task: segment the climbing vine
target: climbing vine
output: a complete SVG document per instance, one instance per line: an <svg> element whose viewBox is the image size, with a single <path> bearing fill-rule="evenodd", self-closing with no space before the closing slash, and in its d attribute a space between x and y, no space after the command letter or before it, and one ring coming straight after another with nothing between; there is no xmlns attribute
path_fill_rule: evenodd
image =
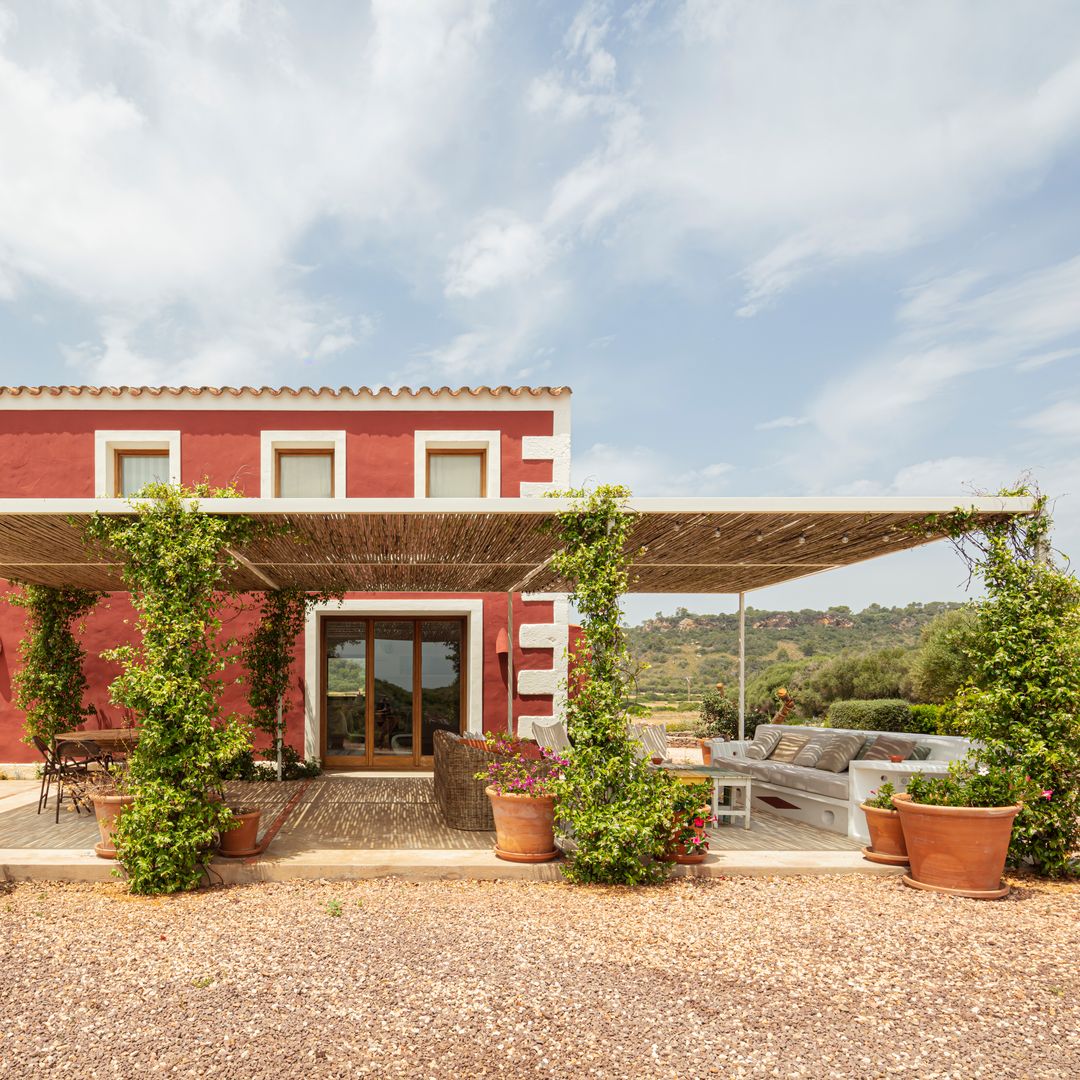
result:
<svg viewBox="0 0 1080 1080"><path fill-rule="evenodd" d="M57 588L27 583L8 597L9 602L25 611L26 630L18 653L23 666L13 677L14 703L25 712L25 740L30 743L35 736L49 743L57 732L74 730L95 712L93 706L84 704L86 681L83 665L85 655L78 632L80 622L93 608L101 597L101 593L79 588Z"/></svg>
<svg viewBox="0 0 1080 1080"><path fill-rule="evenodd" d="M168 893L197 886L217 834L231 826L233 818L220 798L222 769L250 744L248 729L235 719L222 716L220 673L227 663L218 612L225 591L224 572L237 566L230 551L255 535L258 526L243 515L212 515L199 510L198 498L235 497L234 490L154 484L143 488L130 516L95 514L86 526L89 540L121 559L121 572L137 614L140 642L111 649L103 655L122 664L123 670L110 686L111 700L135 712L142 731L130 765L130 789L136 800L117 824L116 847L133 893Z"/></svg>
<svg viewBox="0 0 1080 1080"><path fill-rule="evenodd" d="M648 766L627 734L627 725L633 708L629 691L632 668L622 621L621 596L629 587L633 552L628 550L634 517L625 504L630 491L619 486L603 486L590 491L580 489L558 494L574 499L573 508L557 516L557 529L563 547L552 559L552 570L574 585L571 597L581 619L582 638L569 655L567 722L573 749L568 753L569 764L555 788L561 829L571 842L566 877L575 882L631 885L663 880L669 865L659 860L665 851L674 811L672 782L667 775Z"/></svg>
<svg viewBox="0 0 1080 1080"><path fill-rule="evenodd" d="M263 593L260 599L260 619L243 643L242 657L248 673L248 698L253 726L270 737L270 747L265 756L277 763L281 757L280 778L288 779L311 773L313 763L304 763L295 750L284 745L282 712L293 664L293 650L296 639L304 627L307 615L314 606L341 597L332 594L308 592L295 588L282 588Z"/></svg>
<svg viewBox="0 0 1080 1080"><path fill-rule="evenodd" d="M977 742L974 756L984 767L1004 773L1015 771L1036 787L1035 797L1027 799L1015 822L1010 858L1017 863L1029 861L1039 873L1054 877L1076 871L1075 853L1080 849L1080 580L1055 563L1049 540L1051 524L1045 497L1028 485L999 493L1003 496L1032 496L1036 513L985 524L965 509L928 519L927 526L949 536L974 577L984 585L987 596L976 608L979 647L972 651L973 676L957 695L954 720L963 733Z"/></svg>

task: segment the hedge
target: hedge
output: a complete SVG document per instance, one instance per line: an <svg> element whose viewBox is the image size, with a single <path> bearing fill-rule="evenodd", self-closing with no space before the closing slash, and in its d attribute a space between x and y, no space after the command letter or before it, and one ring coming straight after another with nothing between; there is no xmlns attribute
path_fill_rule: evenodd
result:
<svg viewBox="0 0 1080 1080"><path fill-rule="evenodd" d="M828 713L828 725L833 728L895 732L914 731L911 706L906 701L899 699L877 699L873 700L837 700L830 705Z"/></svg>

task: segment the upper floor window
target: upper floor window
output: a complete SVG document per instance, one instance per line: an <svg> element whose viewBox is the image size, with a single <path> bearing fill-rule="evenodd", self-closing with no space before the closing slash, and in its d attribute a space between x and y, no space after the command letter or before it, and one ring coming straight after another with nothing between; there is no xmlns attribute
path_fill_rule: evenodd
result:
<svg viewBox="0 0 1080 1080"><path fill-rule="evenodd" d="M152 483L179 484L181 437L179 430L107 430L97 429L94 434L95 442L95 493L99 496L117 498L130 498Z"/></svg>
<svg viewBox="0 0 1080 1080"><path fill-rule="evenodd" d="M113 493L116 497L127 498L135 495L148 485L157 483L168 484L170 479L170 466L168 450L144 449L146 450L116 449L113 469L115 488Z"/></svg>
<svg viewBox="0 0 1080 1080"><path fill-rule="evenodd" d="M487 456L485 450L465 449L436 449L427 451L427 471L426 496L434 497L477 498L486 495L486 474Z"/></svg>
<svg viewBox="0 0 1080 1080"><path fill-rule="evenodd" d="M333 498L335 494L334 487L334 451L327 449L291 449L276 451L275 496L286 498Z"/></svg>
<svg viewBox="0 0 1080 1080"><path fill-rule="evenodd" d="M346 433L342 430L295 430L264 430L260 432L260 494L262 498L304 498L341 499L346 497Z"/></svg>
<svg viewBox="0 0 1080 1080"><path fill-rule="evenodd" d="M497 430L417 430L414 434L414 498L498 498L501 493L501 451L502 433Z"/></svg>

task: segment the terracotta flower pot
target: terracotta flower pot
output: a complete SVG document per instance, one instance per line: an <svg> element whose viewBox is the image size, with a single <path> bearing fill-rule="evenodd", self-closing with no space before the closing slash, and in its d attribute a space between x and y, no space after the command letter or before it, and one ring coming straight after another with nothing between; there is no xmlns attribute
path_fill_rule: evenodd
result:
<svg viewBox="0 0 1080 1080"><path fill-rule="evenodd" d="M693 853L689 853L685 844L680 843L675 845L674 850L674 861L678 864L699 864L704 862L707 856L707 851L700 851Z"/></svg>
<svg viewBox="0 0 1080 1080"><path fill-rule="evenodd" d="M702 739L699 743L702 752L703 764L707 766L711 764L712 753L711 746L711 741Z"/></svg>
<svg viewBox="0 0 1080 1080"><path fill-rule="evenodd" d="M898 810L912 870L902 880L911 887L979 899L999 899L1010 891L1001 881L1015 817L1020 809L1019 805L980 808L946 807L913 803L907 794L894 796L894 804Z"/></svg>
<svg viewBox="0 0 1080 1080"><path fill-rule="evenodd" d="M232 807L231 811L233 815L241 824L222 833L219 852L222 856L232 858L251 856L258 854L258 846L257 842L261 812L259 809L248 807Z"/></svg>
<svg viewBox="0 0 1080 1080"><path fill-rule="evenodd" d="M865 815L870 836L870 846L862 848L862 854L867 860L888 865L904 865L909 861L902 827L898 811L871 807L863 803L860 807Z"/></svg>
<svg viewBox="0 0 1080 1080"><path fill-rule="evenodd" d="M102 794L95 794L91 796L94 807L95 817L99 828L100 842L93 848L99 857L107 859L116 859L117 853L113 841L113 835L116 825L126 808L134 803L134 795Z"/></svg>
<svg viewBox="0 0 1080 1080"><path fill-rule="evenodd" d="M485 789L491 802L496 832L495 856L508 861L529 863L547 861L559 856L554 841L554 798L550 796L534 796L510 793L500 794L490 786Z"/></svg>

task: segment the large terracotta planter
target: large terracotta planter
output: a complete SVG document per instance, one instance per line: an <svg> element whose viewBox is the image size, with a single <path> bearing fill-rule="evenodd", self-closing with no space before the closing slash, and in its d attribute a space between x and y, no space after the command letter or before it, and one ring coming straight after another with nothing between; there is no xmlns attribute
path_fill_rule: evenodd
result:
<svg viewBox="0 0 1080 1080"><path fill-rule="evenodd" d="M871 807L863 803L860 807L865 815L871 842L869 847L863 847L862 854L867 860L888 865L906 865L909 860L902 827L898 811Z"/></svg>
<svg viewBox="0 0 1080 1080"><path fill-rule="evenodd" d="M96 820L99 828L100 842L96 844L94 850L99 857L107 859L116 859L117 852L113 842L113 835L117 822L127 807L134 803L134 795L111 795L95 794L91 796Z"/></svg>
<svg viewBox="0 0 1080 1080"><path fill-rule="evenodd" d="M222 833L219 852L223 857L235 858L252 856L259 853L257 842L261 810L249 807L235 807L230 809L233 815L241 824Z"/></svg>
<svg viewBox="0 0 1080 1080"><path fill-rule="evenodd" d="M554 841L554 798L550 796L534 796L518 794L499 794L490 786L485 789L491 802L496 832L495 856L508 861L530 863L548 861L559 856Z"/></svg>
<svg viewBox="0 0 1080 1080"><path fill-rule="evenodd" d="M945 807L913 803L908 795L902 794L892 799L899 812L911 868L902 880L910 887L980 899L998 899L1007 895L1010 889L1001 880L1012 832L1013 821L1020 809L1019 805L985 808Z"/></svg>
<svg viewBox="0 0 1080 1080"><path fill-rule="evenodd" d="M702 754L703 764L707 766L711 765L712 752L711 745L711 741L702 739L699 742Z"/></svg>

